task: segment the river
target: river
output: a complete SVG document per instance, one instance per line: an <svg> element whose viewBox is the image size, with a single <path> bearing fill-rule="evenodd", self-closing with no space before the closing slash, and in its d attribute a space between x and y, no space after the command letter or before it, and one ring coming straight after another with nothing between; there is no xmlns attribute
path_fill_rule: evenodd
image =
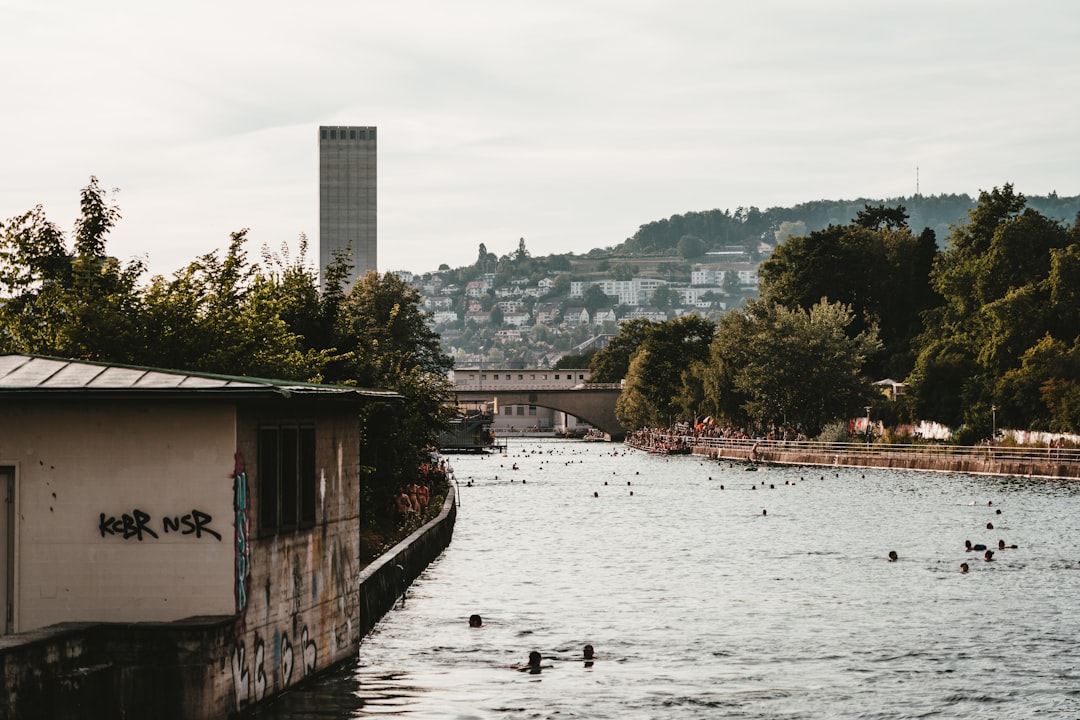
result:
<svg viewBox="0 0 1080 720"><path fill-rule="evenodd" d="M689 456L663 457L604 443L511 440L506 456L451 456L461 493L453 543L361 644L358 660L306 689L289 693L258 716L280 718L833 718L1080 718L1080 482L885 470L761 466L758 470ZM1019 546L996 551L991 562L965 549L964 540L996 548L999 540ZM544 657L538 674L514 670L535 649ZM586 642L597 649L592 664L581 657ZM483 627L469 628L468 617L480 613Z"/></svg>

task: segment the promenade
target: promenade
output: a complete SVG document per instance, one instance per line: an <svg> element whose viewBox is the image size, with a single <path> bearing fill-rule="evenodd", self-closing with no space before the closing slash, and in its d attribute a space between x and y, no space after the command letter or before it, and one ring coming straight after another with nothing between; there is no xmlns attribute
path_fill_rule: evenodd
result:
<svg viewBox="0 0 1080 720"><path fill-rule="evenodd" d="M747 438L701 437L688 434L655 432L648 434L645 439L635 435L627 436L626 445L647 451L659 447L689 447L692 454L720 460L756 463L842 467L870 467L1026 477L1075 479L1080 478L1080 449L1013 446L961 446L942 444L904 444L768 440Z"/></svg>

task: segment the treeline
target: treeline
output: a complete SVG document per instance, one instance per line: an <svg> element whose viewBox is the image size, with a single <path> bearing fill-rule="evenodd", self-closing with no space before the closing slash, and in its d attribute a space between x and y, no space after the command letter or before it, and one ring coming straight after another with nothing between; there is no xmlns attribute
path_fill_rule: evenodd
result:
<svg viewBox="0 0 1080 720"><path fill-rule="evenodd" d="M342 257L328 270L322 290L316 272L306 261L307 242L302 238L299 258L262 249L261 264L248 261L246 229L233 234L227 251L200 256L169 278L156 276L146 280L144 264L137 260L124 264L106 253L107 235L120 219L119 208L109 202L95 177L81 193L81 211L70 242L40 206L0 224L0 353L24 353L193 371L396 390L406 398L391 411L373 406L366 424L364 507L381 508L399 482L414 481L453 405L453 388L447 376L453 361L441 352L439 337L427 327L418 292L390 274L369 273L346 292L343 286L349 263Z"/></svg>
<svg viewBox="0 0 1080 720"><path fill-rule="evenodd" d="M700 241L705 252L729 246L741 246L753 255L762 240L770 244L784 240L789 234L804 234L847 223L866 205L904 206L909 216L908 226L918 232L927 229L933 230L938 237L944 239L954 226L964 222L978 202L967 194L948 194L924 196L920 195L885 199L823 200L808 202L789 207L776 207L765 209L739 207L735 211L718 209L680 214L641 225L637 232L616 248L616 252L628 254L675 254L688 237ZM1070 221L1080 212L1080 196L1060 197L1055 193L1047 196L1028 197L1028 207L1051 219Z"/></svg>
<svg viewBox="0 0 1080 720"><path fill-rule="evenodd" d="M992 425L1080 433L1080 216L1070 224L1035 210L1010 184L981 194L963 223L954 223L942 251L933 229L913 231L906 206L864 205L847 221L786 239L760 268L761 296L715 322L690 316L662 323L638 321L624 325L616 339L590 359L591 376L600 383L627 379L617 412L626 427L665 425L674 419L712 416L735 425L796 428L813 435L832 421L861 416L868 405L876 416L894 424L931 419L962 430L959 440L969 443L990 435ZM907 382L907 393L897 402L887 402L870 383L887 378Z"/></svg>

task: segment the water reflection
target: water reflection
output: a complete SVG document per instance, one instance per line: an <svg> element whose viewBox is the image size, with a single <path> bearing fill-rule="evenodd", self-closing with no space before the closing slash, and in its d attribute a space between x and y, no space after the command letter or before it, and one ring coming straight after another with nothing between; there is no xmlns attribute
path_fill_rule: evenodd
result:
<svg viewBox="0 0 1080 720"><path fill-rule="evenodd" d="M1080 502L1076 483L907 472L758 466L757 472L689 457L653 457L608 445L520 442L504 457L454 457L463 499L453 543L360 647L359 662L310 688L291 693L273 707L271 717L538 718L859 717L1075 717L1080 711L1080 675L1075 662L1075 642L1080 626L1072 605L1080 584ZM1001 550L990 563L964 548L965 539L997 549L999 538L1019 547ZM515 671L534 649L543 656L540 674ZM583 658L586 643L597 649L594 661ZM471 614L482 615L482 627L469 627Z"/></svg>

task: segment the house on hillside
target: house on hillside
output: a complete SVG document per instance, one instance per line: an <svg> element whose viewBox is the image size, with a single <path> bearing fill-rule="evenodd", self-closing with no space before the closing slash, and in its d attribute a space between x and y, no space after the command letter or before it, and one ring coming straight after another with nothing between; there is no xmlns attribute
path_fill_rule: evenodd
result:
<svg viewBox="0 0 1080 720"><path fill-rule="evenodd" d="M193 623L217 623L201 664L188 658L156 692L176 692L178 701L210 688L219 712L243 709L355 654L360 640L359 517L361 467L375 464L361 443L363 418L373 421L397 408L401 398L393 392L102 364L23 355L0 355L0 485L7 498L7 512L0 513L0 618L7 618L2 634L23 634L60 623L155 623L191 629ZM176 657L155 659L164 667L182 662Z"/></svg>

